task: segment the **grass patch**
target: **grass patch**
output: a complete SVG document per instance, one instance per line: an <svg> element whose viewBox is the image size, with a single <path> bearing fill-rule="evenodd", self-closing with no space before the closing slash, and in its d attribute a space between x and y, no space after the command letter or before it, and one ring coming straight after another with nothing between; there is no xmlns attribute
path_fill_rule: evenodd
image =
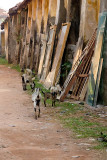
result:
<svg viewBox="0 0 107 160"><path fill-rule="evenodd" d="M58 107L60 107L59 108L55 114L55 118L56 116L61 122L64 126L70 129L74 132L74 135L77 139L77 135L79 135L78 139L79 138L88 138L92 137L98 139L96 138L100 137L100 133L103 132L106 136L107 134L107 127L102 121L101 123L98 115L93 113L94 112L90 112L90 110L86 110L82 105L75 104L64 102L56 102L56 104L55 108ZM8 63L5 59L1 57L0 60L0 65L7 65L11 67L11 68L16 70L19 72L20 72L20 68L19 65L8 64ZM49 92L39 81L37 77L36 77L34 81L36 85L36 88L40 88L41 90L45 92ZM96 146L93 147L93 149L102 149L106 147L107 147L107 142L98 142ZM27 93L31 95L32 93L30 86L31 85L27 85ZM48 100L47 101L47 106L50 107L52 103L50 99ZM87 111L90 114L86 115ZM43 103L43 98L42 101ZM54 110L55 112L55 109Z"/></svg>
<svg viewBox="0 0 107 160"><path fill-rule="evenodd" d="M0 65L8 65L8 61L3 57L0 57Z"/></svg>
<svg viewBox="0 0 107 160"><path fill-rule="evenodd" d="M6 57L0 57L0 65L6 65L10 67L11 69L15 69L16 71L20 72L20 66L19 65L9 64L8 65L8 61L4 58Z"/></svg>
<svg viewBox="0 0 107 160"><path fill-rule="evenodd" d="M12 65L14 64L10 65L11 67L11 69L15 69L16 71L20 72L20 66L18 65Z"/></svg>
<svg viewBox="0 0 107 160"><path fill-rule="evenodd" d="M97 138L100 136L100 132L103 131L101 132L106 133L107 128L102 126L102 125L96 122L91 122L86 120L85 121L83 117L75 118L77 117L69 117L71 118L67 118L61 119L64 125L69 128L72 129L73 129L74 132L78 135L78 134L82 136L79 136L79 138L86 138L90 137Z"/></svg>
<svg viewBox="0 0 107 160"><path fill-rule="evenodd" d="M61 108L57 114L57 116L58 118L65 127L68 128L74 132L74 137L77 138L88 138L92 137L96 139L101 136L101 132L103 132L104 135L107 135L107 126L100 122L99 117L93 113L90 113L90 114L86 116L86 114L88 111L84 108L85 107L80 105L68 103L62 103L64 104L60 104ZM107 147L107 142L98 142L98 145L92 148L97 149L102 149L106 147Z"/></svg>
<svg viewBox="0 0 107 160"><path fill-rule="evenodd" d="M50 92L50 90L47 90L39 81L37 77L38 76L36 76L34 81L36 85L35 88L39 88L43 91L46 92ZM32 92L30 85L28 83L27 88L28 95L29 93L31 96ZM43 96L42 92L41 93ZM50 103L50 102L49 101L49 103Z"/></svg>
<svg viewBox="0 0 107 160"><path fill-rule="evenodd" d="M107 142L99 142L99 145L97 145L91 148L96 149L102 149L107 148Z"/></svg>
<svg viewBox="0 0 107 160"><path fill-rule="evenodd" d="M84 106L82 105L70 103L64 102L56 102L55 108L59 107L60 108L57 112L55 116L59 119L64 126L70 129L74 132L75 137L77 137L77 135L81 135L77 138L88 138L92 137L96 139L99 137L100 137L100 133L103 132L105 134L107 134L107 126L105 126L99 121L98 123L98 120L99 116L86 110L84 110ZM40 84L38 78L35 79L36 86L37 88L41 88L43 91L48 92L50 91L48 89L47 91L41 83ZM97 142L100 144L94 147L95 148L102 149L107 146L106 145L107 143L101 142ZM47 100L47 105L48 107L52 107L51 105L52 103L50 99ZM88 111L89 113L89 115L87 116L85 116ZM31 90L29 87L28 90ZM43 98L42 101L43 103ZM96 120L97 118L97 122Z"/></svg>

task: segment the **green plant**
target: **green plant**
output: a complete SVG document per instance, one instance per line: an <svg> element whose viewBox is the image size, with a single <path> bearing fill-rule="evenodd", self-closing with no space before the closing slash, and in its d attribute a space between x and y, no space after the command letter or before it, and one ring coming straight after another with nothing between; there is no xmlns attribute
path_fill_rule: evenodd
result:
<svg viewBox="0 0 107 160"><path fill-rule="evenodd" d="M61 67L62 71L61 75L62 77L66 77L68 74L71 68L72 64L68 61L64 63L64 65L63 63Z"/></svg>

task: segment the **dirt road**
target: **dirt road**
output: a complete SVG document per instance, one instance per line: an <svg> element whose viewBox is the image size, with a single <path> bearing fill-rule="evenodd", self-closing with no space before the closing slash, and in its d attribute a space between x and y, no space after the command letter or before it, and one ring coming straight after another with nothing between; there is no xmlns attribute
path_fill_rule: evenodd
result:
<svg viewBox="0 0 107 160"><path fill-rule="evenodd" d="M81 160L100 160L101 156L100 158L97 153L94 151L89 150L78 145L74 142L70 136L70 135L69 131L65 130L56 120L51 117L51 115L44 113L49 109L42 107L41 108L42 111L41 118L35 121L34 116L33 105L31 101L31 97L25 92L22 89L20 74L16 71L4 66L0 66L0 160L72 160L76 159Z"/></svg>

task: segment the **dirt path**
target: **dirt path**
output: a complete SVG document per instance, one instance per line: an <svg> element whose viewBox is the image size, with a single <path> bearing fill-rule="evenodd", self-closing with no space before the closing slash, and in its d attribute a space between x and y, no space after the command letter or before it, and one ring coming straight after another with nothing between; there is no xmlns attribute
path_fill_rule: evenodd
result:
<svg viewBox="0 0 107 160"><path fill-rule="evenodd" d="M19 73L4 66L0 66L0 160L72 160L76 159L81 160L100 160L100 158L96 152L92 151L86 150L86 146L84 149L73 142L75 141L71 139L69 132L62 128L62 126L52 119L53 118L49 115L44 113L47 108L41 107L42 112L41 117L40 119L36 120L34 118L33 105L31 101L31 97L24 92L23 92L21 84L21 79ZM78 157L73 157L73 156L77 156Z"/></svg>

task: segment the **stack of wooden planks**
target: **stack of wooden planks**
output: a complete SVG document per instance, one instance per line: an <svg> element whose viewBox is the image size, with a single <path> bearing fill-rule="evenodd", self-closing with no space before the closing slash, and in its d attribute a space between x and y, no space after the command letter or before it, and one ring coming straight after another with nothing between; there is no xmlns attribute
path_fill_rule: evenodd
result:
<svg viewBox="0 0 107 160"><path fill-rule="evenodd" d="M106 71L107 66L106 63L107 47L107 12L104 12L99 15L99 21L97 35L96 45L94 54L91 67L89 80L88 85L88 87L86 99L87 104L91 105L92 106L96 106L97 104L98 92L100 96L98 97L103 97L101 101L102 101L103 104L107 105L106 97L107 99L106 92L106 74L107 76ZM99 89L100 82L100 78L101 80L101 86Z"/></svg>
<svg viewBox="0 0 107 160"><path fill-rule="evenodd" d="M44 82L44 86L47 88L51 88L49 87L54 86L57 80L58 75L60 68L63 55L66 44L66 43L68 36L71 24L70 22L66 23L63 23L59 34L59 37L57 46L54 58L51 71L49 72Z"/></svg>
<svg viewBox="0 0 107 160"><path fill-rule="evenodd" d="M95 46L96 34L97 29L96 28L93 34L85 48L82 53L77 56L77 53L74 58L74 62L71 70L63 86L63 90L60 97L60 101L64 101L64 100L67 95L69 91L72 91L71 98L75 99L76 100L84 100L86 93L87 89L87 85L88 81L89 73L91 65L91 62L94 51ZM81 44L79 41L77 45L77 47L79 43ZM76 52L78 53L77 50ZM77 58L78 56L78 60Z"/></svg>

